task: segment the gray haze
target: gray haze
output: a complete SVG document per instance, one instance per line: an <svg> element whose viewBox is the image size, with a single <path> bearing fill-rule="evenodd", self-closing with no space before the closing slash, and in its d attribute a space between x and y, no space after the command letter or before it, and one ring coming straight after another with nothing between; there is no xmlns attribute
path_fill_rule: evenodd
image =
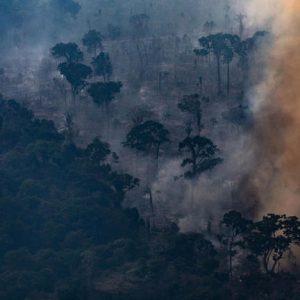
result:
<svg viewBox="0 0 300 300"><path fill-rule="evenodd" d="M155 217L155 222L164 223L166 219L176 220L182 230L201 230L212 220L227 210L236 207L251 211L251 204L245 206L238 194L239 185L248 172L252 162L251 141L246 127L230 122L224 117L230 110L240 106L247 106L252 90L261 75L250 77L244 87L245 93L240 93L239 80L242 75L238 67L238 61L234 61L232 76L232 94L225 100L219 98L215 91L215 65L210 62L200 62L193 53L199 37L206 35L204 23L212 21L216 24L211 33L224 31L239 34L238 14L245 14L243 38L251 36L256 30L266 29L270 20L267 16L261 16L258 23L254 22L251 1L201 0L98 0L78 1L81 6L80 12L75 16L63 12L49 0L28 1L28 7L20 1L19 8L13 7L6 21L9 25L4 35L0 61L1 72L0 91L7 98L15 98L29 107L40 117L54 120L59 129L63 130L65 113L71 113L79 133L77 143L84 146L97 136L110 143L113 149L120 156L120 162L116 167L141 179L141 186L127 196L126 205L137 206L142 214L147 217L151 204L146 194L151 190ZM110 106L108 114L95 105L83 90L75 106L71 103L69 85L60 75L56 69L57 61L51 57L49 49L59 42L77 42L83 50L81 40L83 35L90 29L95 29L101 32L104 37L104 51L109 53L113 64L113 73L112 80L120 80L123 84L122 92ZM224 163L194 180L189 181L182 178L183 170L180 164L182 159L177 150L179 141L183 139L188 118L178 110L177 105L182 96L199 92L210 99L208 103L203 102L203 112L204 134L213 140L220 150ZM138 155L133 151L123 147L121 143L125 140L126 134L133 125L132 118L140 114L145 119L153 119L161 122L170 130L172 143L164 148L156 168L153 157ZM149 16L146 33L138 37L129 21L130 16L144 14ZM113 40L109 35L108 26L118 27L121 31L121 36ZM258 54L251 68L256 73L263 63ZM160 91L158 87L158 74L167 72ZM203 76L203 90L199 91L199 76ZM89 64L92 56L86 53L84 63ZM21 15L20 24L16 24L15 18ZM221 72L224 79L226 72L224 67Z"/></svg>

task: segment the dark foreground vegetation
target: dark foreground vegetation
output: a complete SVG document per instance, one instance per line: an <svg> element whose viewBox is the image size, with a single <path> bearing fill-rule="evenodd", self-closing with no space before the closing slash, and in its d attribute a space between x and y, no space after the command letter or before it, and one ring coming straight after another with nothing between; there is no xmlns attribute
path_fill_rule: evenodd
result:
<svg viewBox="0 0 300 300"><path fill-rule="evenodd" d="M230 7L230 0L88 0L0 0L0 89L4 96L0 96L0 300L292 300L300 300L300 275L297 258L300 242L300 223L297 217L271 214L256 218L264 199L257 199L254 191L242 182L256 174L247 168L249 145L243 141L251 134L255 121L251 106L252 88L259 84L264 72L264 45L271 45L272 34L257 26L248 29L247 17Z"/></svg>
<svg viewBox="0 0 300 300"><path fill-rule="evenodd" d="M117 163L117 155L111 152L109 145L97 139L83 150L69 141L70 129L59 134L51 121L34 119L33 113L12 100L7 101L2 98L0 102L0 216L0 300L30 300L143 299L299 299L300 290L296 265L291 254L291 247L296 247L300 240L300 223L296 217L268 215L255 222L245 219L238 212L232 211L226 214L220 222L219 236L209 232L197 233L180 233L176 225L171 223L163 229L150 228L140 217L136 209L121 208L125 193L136 186L139 181L129 175L113 171L112 165Z"/></svg>

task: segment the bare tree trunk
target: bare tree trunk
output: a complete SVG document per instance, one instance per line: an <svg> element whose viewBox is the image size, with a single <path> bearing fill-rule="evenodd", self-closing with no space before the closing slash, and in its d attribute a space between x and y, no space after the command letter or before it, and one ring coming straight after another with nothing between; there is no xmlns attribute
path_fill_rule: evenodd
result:
<svg viewBox="0 0 300 300"><path fill-rule="evenodd" d="M230 92L230 64L228 61L227 66L227 96L229 96Z"/></svg>
<svg viewBox="0 0 300 300"><path fill-rule="evenodd" d="M200 135L201 129L201 115L199 111L197 113L197 126L198 132Z"/></svg>
<svg viewBox="0 0 300 300"><path fill-rule="evenodd" d="M216 57L217 61L217 84L218 94L220 95L222 93L221 86L221 69L220 56L218 56Z"/></svg>
<svg viewBox="0 0 300 300"><path fill-rule="evenodd" d="M136 46L136 47L138 54L140 62L140 79L143 80L144 80L144 72L145 74L144 65L144 61L143 57L139 44L138 40Z"/></svg>
<svg viewBox="0 0 300 300"><path fill-rule="evenodd" d="M230 280L232 280L233 274L233 262L232 264L233 256L232 252L233 250L233 236L232 236L230 241L229 244L229 274Z"/></svg>
<svg viewBox="0 0 300 300"><path fill-rule="evenodd" d="M160 145L158 145L156 151L156 175L158 173L159 163L159 157Z"/></svg>
<svg viewBox="0 0 300 300"><path fill-rule="evenodd" d="M72 98L74 109L76 105L76 93L72 88Z"/></svg>
<svg viewBox="0 0 300 300"><path fill-rule="evenodd" d="M202 96L203 92L203 79L201 75L199 78L200 93L200 96Z"/></svg>

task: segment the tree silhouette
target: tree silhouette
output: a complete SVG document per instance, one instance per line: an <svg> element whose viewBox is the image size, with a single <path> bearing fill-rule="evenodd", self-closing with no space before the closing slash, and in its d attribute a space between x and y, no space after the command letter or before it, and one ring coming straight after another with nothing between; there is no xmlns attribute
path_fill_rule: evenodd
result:
<svg viewBox="0 0 300 300"><path fill-rule="evenodd" d="M51 49L51 53L53 57L58 58L65 58L68 63L75 63L79 62L83 60L83 52L81 51L76 43L58 43Z"/></svg>
<svg viewBox="0 0 300 300"><path fill-rule="evenodd" d="M272 274L277 273L280 261L284 258L284 254L291 249L292 245L300 245L300 222L297 217L292 216L288 217L284 215L268 214L262 217L262 219L255 222L245 219L235 210L225 214L221 223L231 231L227 236L227 240L230 252L229 255L233 256L236 254L235 249L238 245L251 252L251 255L261 259L263 268L266 274Z"/></svg>
<svg viewBox="0 0 300 300"><path fill-rule="evenodd" d="M234 211L230 211L224 215L222 220L221 225L225 227L225 232L219 236L221 241L227 249L228 259L228 269L230 277L232 280L233 272L233 259L236 255L238 249L243 247L244 243L243 242L243 236L248 229L252 222L242 217L241 213Z"/></svg>
<svg viewBox="0 0 300 300"><path fill-rule="evenodd" d="M199 39L199 43L202 49L195 49L194 52L197 55L201 55L201 56L213 54L216 60L217 72L217 81L218 93L221 94L222 92L221 66L221 60L224 55L229 59L229 49L235 49L236 46L240 41L239 37L235 35L220 33L216 33L218 34L213 34ZM227 59L230 63L232 59L230 61Z"/></svg>
<svg viewBox="0 0 300 300"><path fill-rule="evenodd" d="M236 15L236 19L238 23L239 29L239 35L242 40L243 36L245 28L244 21L247 17L247 16L242 14L241 12L240 14Z"/></svg>
<svg viewBox="0 0 300 300"><path fill-rule="evenodd" d="M136 126L131 129L127 135L126 140L123 144L124 146L149 154L152 152L154 153L157 160L158 160L161 147L164 144L170 142L169 137L169 131L161 123L154 121L150 120Z"/></svg>
<svg viewBox="0 0 300 300"><path fill-rule="evenodd" d="M151 119L152 115L153 117L153 112L146 107L135 107L128 115L130 119L134 125L134 126L142 124L146 119Z"/></svg>
<svg viewBox="0 0 300 300"><path fill-rule="evenodd" d="M90 159L92 161L96 164L98 165L104 162L111 153L110 145L107 143L102 142L99 138L95 138L91 144L90 143L86 149L86 153L87 155Z"/></svg>
<svg viewBox="0 0 300 300"><path fill-rule="evenodd" d="M229 96L230 92L230 64L232 61L234 56L234 52L232 48L228 47L227 46L224 50L223 57L223 63L226 64L227 68L227 85L226 83L227 96Z"/></svg>
<svg viewBox="0 0 300 300"><path fill-rule="evenodd" d="M203 31L207 33L207 34L211 34L214 30L216 27L216 25L214 21L206 21L203 26Z"/></svg>
<svg viewBox="0 0 300 300"><path fill-rule="evenodd" d="M299 245L300 241L300 223L297 217L288 217L285 215L268 214L261 219L260 221L254 222L251 229L245 238L247 248L257 257L261 257L264 269L266 273L276 274L279 263L283 258L285 253L289 250L293 244Z"/></svg>
<svg viewBox="0 0 300 300"><path fill-rule="evenodd" d="M88 93L92 98L95 104L99 105L100 106L104 105L107 108L109 104L112 100L114 100L116 94L120 93L122 87L122 83L120 82L113 82L109 81L111 82L100 82L92 83L89 87L87 91Z"/></svg>
<svg viewBox="0 0 300 300"><path fill-rule="evenodd" d="M182 167L189 165L191 166L191 170L187 171L184 175L188 178L192 178L203 173L204 172L213 169L214 167L222 162L222 159L216 156L219 150L213 143L210 139L198 135L194 136L188 135L184 140L179 143L179 151L183 151L187 153L188 157L184 159L182 163Z"/></svg>
<svg viewBox="0 0 300 300"><path fill-rule="evenodd" d="M64 127L64 131L63 131L65 139L68 144L73 144L75 139L78 135L78 131L76 128L74 123L72 114L68 113L66 113L65 116Z"/></svg>
<svg viewBox="0 0 300 300"><path fill-rule="evenodd" d="M103 48L102 40L102 36L101 33L95 30L91 30L85 34L82 40L83 45L87 48L88 52L93 53L95 57L97 54L97 50Z"/></svg>
<svg viewBox="0 0 300 300"><path fill-rule="evenodd" d="M73 99L75 100L75 97L79 92L82 89L87 85L86 80L92 73L92 69L89 67L83 64L79 63L63 63L59 64L58 69L60 72L66 79L70 84L71 86Z"/></svg>
<svg viewBox="0 0 300 300"><path fill-rule="evenodd" d="M240 61L239 60L239 65L244 72L244 80L248 79L247 78L248 73L249 69L249 57L250 53L251 53L257 49L261 41L268 36L268 32L264 31L258 31L251 37L241 41L235 45L235 52L239 55Z"/></svg>
<svg viewBox="0 0 300 300"><path fill-rule="evenodd" d="M184 96L178 104L178 108L183 112L189 113L195 117L198 131L199 134L203 127L202 123L201 125L202 114L201 103L199 99L201 97L197 94L191 94L193 95L188 95Z"/></svg>
<svg viewBox="0 0 300 300"><path fill-rule="evenodd" d="M93 59L92 64L94 68L94 71L97 76L102 76L104 81L110 80L109 79L112 74L112 65L110 59L110 57L108 53L101 52L98 56Z"/></svg>

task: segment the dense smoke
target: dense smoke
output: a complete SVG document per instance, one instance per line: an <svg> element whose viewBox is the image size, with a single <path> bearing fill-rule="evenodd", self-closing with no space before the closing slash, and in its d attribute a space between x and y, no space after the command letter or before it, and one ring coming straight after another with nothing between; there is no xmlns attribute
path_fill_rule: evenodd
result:
<svg viewBox="0 0 300 300"><path fill-rule="evenodd" d="M299 199L300 165L300 154L299 150L300 130L299 82L300 78L299 71L300 61L299 52L300 40L299 36L300 24L299 18L300 4L297 0L291 1L268 1L269 7L275 7L272 30L273 28L274 41L272 47L268 48L267 66L265 79L256 89L256 94L252 95L253 106L256 116L254 142L257 146L256 152L257 162L251 175L254 187L257 191L261 206L260 213L271 212L293 214L299 214L300 210Z"/></svg>
<svg viewBox="0 0 300 300"><path fill-rule="evenodd" d="M220 146L222 150L223 163L210 173L201 175L198 179L190 181L182 179L174 179L174 175L180 175L182 171L179 160L168 161L165 166L161 169L157 180L153 185L153 189L158 208L165 205L167 208L167 213L174 217L183 231L200 230L206 229L211 223L217 225L216 223L225 211L236 209L246 212L254 210L255 202L246 203L239 194L240 183L249 172L253 158L250 135L243 130L240 132L232 128L234 133L226 134L226 142L222 142L222 138L215 138ZM227 128L223 123L220 127Z"/></svg>
<svg viewBox="0 0 300 300"><path fill-rule="evenodd" d="M300 136L300 109L298 98L298 92L300 79L299 71L300 61L298 52L300 44L299 32L300 26L299 16L300 12L300 5L298 1L253 1L242 3L238 1L232 2L232 7L238 12L244 13L247 17L248 28L253 31L264 29L270 31L269 45L263 45L259 55L256 60L255 77L252 81L252 85L248 89L247 95L254 117L254 127L250 132L234 135L227 134L227 142L222 145L222 151L225 158L223 165L208 176L204 175L197 182L185 183L181 187L183 192L179 195L174 193L168 196L168 190L173 190L161 179L170 177L165 175L166 170L163 170L159 179L154 188L163 185L168 187L162 194L166 202L170 201L168 206L177 216L182 229L186 230L195 229L227 209L233 208L260 215L270 212L292 214L300 214L299 194L300 170L300 154L299 150ZM167 166L174 172L176 168L174 163ZM262 71L259 77L257 71L257 65L261 66ZM174 207L174 199L181 199L177 201Z"/></svg>
<svg viewBox="0 0 300 300"><path fill-rule="evenodd" d="M31 0L22 10L8 1L3 10L11 28L5 37L5 52L2 48L2 75L5 79L0 90L6 97L14 97L28 104L38 116L54 119L59 129L63 124L63 115L71 109L64 106L61 93L53 77L60 79L56 70L57 62L51 58L49 49L59 42L77 42L82 49L81 38L90 29L98 29L104 36L105 51L110 53L114 69L113 79L123 81L124 89L111 109L111 116L106 116L83 97L82 103L73 111L76 125L80 131L79 144L87 144L97 135L109 142L121 158L119 168L125 170L142 179L140 190L128 196L128 204L135 206L142 201L144 192L150 187L157 216L166 215L177 221L183 231L203 229L210 221L218 220L225 211L236 209L246 212L255 212L259 202L261 212L271 211L293 213L297 210L298 182L300 171L300 159L297 146L300 139L297 129L298 124L297 89L297 70L300 63L297 58L299 40L297 36L300 23L297 19L300 8L296 1L258 0L243 1L239 0L138 1L78 1L81 8L79 14L73 15L73 5L68 12L64 12L56 0L38 1L39 5L33 5ZM242 39L249 37L259 30L271 31L272 45L263 45L251 63L245 95L232 95L229 100L219 99L214 90L214 71L212 65L197 69L194 65L195 57L192 50L198 46L198 38L207 34L203 29L203 23L214 20L215 26L214 32L224 31L235 34L239 33L237 15L243 18L245 29ZM177 103L183 95L198 92L196 84L198 75L203 75L207 84L204 88L206 95L211 97L211 103L203 108L205 128L203 133L214 141L220 150L223 164L191 181L182 178L182 157L174 155L178 142L184 135L185 126L183 118L177 107ZM143 157L136 157L135 153L123 147L122 142L132 125L131 116L136 109L145 110L153 118L160 121L175 132L172 137L174 146L160 158L158 170L152 170L153 160ZM140 62L133 30L129 21L132 15L144 13L150 15L147 39L140 45L147 48L150 64ZM223 117L224 113L239 106L245 107L250 103L254 118L255 129L243 128L226 121ZM157 96L157 72L170 72L164 86L165 94ZM117 41L108 39L107 25L120 27L122 31L121 39ZM139 76L142 69L147 69L147 79L140 83ZM233 81L238 81L239 72L232 72ZM181 50L174 47L178 39L182 43ZM15 24L14 19L21 15L20 24ZM43 28L43 32L38 34L35 28ZM85 63L89 63L90 58L87 54ZM61 88L66 92L66 82ZM234 68L238 69L236 59Z"/></svg>

